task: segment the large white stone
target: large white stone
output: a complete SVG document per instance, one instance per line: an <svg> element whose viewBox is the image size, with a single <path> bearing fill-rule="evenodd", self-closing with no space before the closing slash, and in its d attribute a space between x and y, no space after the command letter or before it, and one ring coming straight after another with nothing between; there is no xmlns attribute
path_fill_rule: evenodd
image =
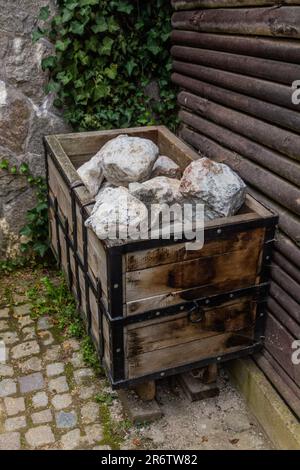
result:
<svg viewBox="0 0 300 470"><path fill-rule="evenodd" d="M158 176L142 183L131 183L129 186L129 192L148 206L152 204L162 203L171 204L177 202L181 202L182 197L179 191L180 184L180 180L163 176Z"/></svg>
<svg viewBox="0 0 300 470"><path fill-rule="evenodd" d="M242 179L228 166L224 164L215 162L205 157L198 160L194 161L185 169L180 186L180 191L186 200L205 204L205 218L210 219L234 215L244 203L246 186Z"/></svg>
<svg viewBox="0 0 300 470"><path fill-rule="evenodd" d="M182 174L181 168L172 160L168 157L163 155L158 157L153 167L152 173L151 176L153 178L159 176L167 176L165 177L180 179Z"/></svg>
<svg viewBox="0 0 300 470"><path fill-rule="evenodd" d="M159 152L158 148L151 140L137 137L133 137L126 135L121 135L109 141L101 150L103 174L108 182L115 185L127 186L131 182L141 182L146 180L150 177L153 166L157 158Z"/></svg>
<svg viewBox="0 0 300 470"><path fill-rule="evenodd" d="M107 188L102 192L97 201L90 216L85 223L87 227L90 227L100 239L113 238L127 239L127 232L134 233L140 230L141 225L145 224L148 220L148 212L146 206L139 200L129 193L128 189L123 187L116 188Z"/></svg>
<svg viewBox="0 0 300 470"><path fill-rule="evenodd" d="M92 197L95 197L99 190L102 182L104 178L103 174L102 163L102 154L100 150L97 154L88 161L78 168L77 171L80 177L90 193Z"/></svg>

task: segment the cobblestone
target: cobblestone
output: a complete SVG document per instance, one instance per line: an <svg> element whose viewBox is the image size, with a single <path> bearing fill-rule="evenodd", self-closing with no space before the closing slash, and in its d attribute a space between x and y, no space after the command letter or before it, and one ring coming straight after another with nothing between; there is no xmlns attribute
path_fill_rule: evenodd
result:
<svg viewBox="0 0 300 470"><path fill-rule="evenodd" d="M75 412L73 411L66 412L64 411L60 411L56 413L56 421L57 427L61 429L64 428L71 428L75 426L77 422L77 416Z"/></svg>
<svg viewBox="0 0 300 470"><path fill-rule="evenodd" d="M37 342L38 341L29 341L17 345L13 347L11 351L11 355L13 359L18 359L29 356L34 354L38 354L40 352L40 348Z"/></svg>
<svg viewBox="0 0 300 470"><path fill-rule="evenodd" d="M6 330L9 329L9 325L7 321L5 320L0 320L0 330L1 332Z"/></svg>
<svg viewBox="0 0 300 470"><path fill-rule="evenodd" d="M55 395L51 401L53 405L56 410L61 410L68 407L72 404L72 398L70 394L64 394L60 395Z"/></svg>
<svg viewBox="0 0 300 470"><path fill-rule="evenodd" d="M30 447L36 448L48 444L53 443L55 442L55 438L51 428L49 425L43 425L28 430L25 435L25 438Z"/></svg>
<svg viewBox="0 0 300 470"><path fill-rule="evenodd" d="M8 318L9 316L9 308L4 308L0 309L0 319Z"/></svg>
<svg viewBox="0 0 300 470"><path fill-rule="evenodd" d="M20 389L21 393L27 393L38 390L42 389L44 386L44 380L42 374L39 372L25 376L19 378Z"/></svg>
<svg viewBox="0 0 300 470"><path fill-rule="evenodd" d="M5 421L4 426L6 431L16 431L22 428L26 427L26 420L25 416L20 416L16 417L9 418Z"/></svg>
<svg viewBox="0 0 300 470"><path fill-rule="evenodd" d="M79 446L80 442L80 429L76 428L76 429L70 431L63 435L61 439L61 443L62 449L67 450L72 450Z"/></svg>
<svg viewBox="0 0 300 470"><path fill-rule="evenodd" d="M23 305L19 305L14 307L14 316L20 317L27 316L30 314L30 306L29 304L25 304Z"/></svg>
<svg viewBox="0 0 300 470"><path fill-rule="evenodd" d="M22 397L14 398L10 397L6 397L4 400L5 407L7 415L10 416L16 415L21 412L25 411L25 405L24 398Z"/></svg>
<svg viewBox="0 0 300 470"><path fill-rule="evenodd" d="M20 433L18 432L10 432L8 433L0 434L0 450L19 450L21 447Z"/></svg>
<svg viewBox="0 0 300 470"><path fill-rule="evenodd" d="M52 413L50 409L47 409L42 411L34 413L31 416L33 424L40 424L47 423L51 422L53 418Z"/></svg>
<svg viewBox="0 0 300 470"><path fill-rule="evenodd" d="M48 397L46 393L44 392L37 392L32 398L32 403L34 408L39 408L47 406L48 402Z"/></svg>
<svg viewBox="0 0 300 470"><path fill-rule="evenodd" d="M15 374L14 373L13 367L9 366L5 364L1 364L0 362L0 377L11 377Z"/></svg>
<svg viewBox="0 0 300 470"><path fill-rule="evenodd" d="M3 397L15 394L17 390L16 383L14 380L10 379L4 379L0 381L0 397Z"/></svg>
<svg viewBox="0 0 300 470"><path fill-rule="evenodd" d="M55 363L47 365L46 370L46 374L49 378L50 377L62 374L64 371L64 363Z"/></svg>
<svg viewBox="0 0 300 470"><path fill-rule="evenodd" d="M18 334L15 332L7 331L9 332L4 332L0 334L0 339L3 340L6 345L10 345L15 344L19 341Z"/></svg>
<svg viewBox="0 0 300 470"><path fill-rule="evenodd" d="M52 378L49 382L49 388L51 392L57 393L61 393L66 392L69 390L69 385L68 387L67 381L65 376L60 376L60 377L53 379Z"/></svg>
<svg viewBox="0 0 300 470"><path fill-rule="evenodd" d="M25 373L31 371L40 371L42 368L42 362L40 358L36 357L32 357L24 362L19 364L19 366L22 372Z"/></svg>
<svg viewBox="0 0 300 470"><path fill-rule="evenodd" d="M82 422L86 424L92 423L98 420L99 416L99 406L97 403L93 402L89 402L84 405L81 409L81 414Z"/></svg>

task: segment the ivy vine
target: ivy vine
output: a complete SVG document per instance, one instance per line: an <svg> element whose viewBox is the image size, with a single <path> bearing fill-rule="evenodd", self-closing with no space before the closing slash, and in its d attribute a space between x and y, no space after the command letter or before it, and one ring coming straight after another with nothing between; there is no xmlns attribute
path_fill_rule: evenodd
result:
<svg viewBox="0 0 300 470"><path fill-rule="evenodd" d="M48 222L47 186L45 179L41 177L36 177L32 175L27 164L23 163L18 167L15 165L10 165L8 159L2 159L0 162L0 170L6 171L10 174L18 177L22 176L27 178L29 185L35 189L37 203L35 207L27 211L26 218L26 223L20 231L20 235L23 235L24 239L20 246L21 252L26 255L34 255L43 258L48 252L49 247Z"/></svg>
<svg viewBox="0 0 300 470"><path fill-rule="evenodd" d="M44 26L34 32L34 41L46 35L55 45L55 53L45 58L42 63L42 67L49 70L51 78L46 91L56 93L55 105L63 109L65 118L77 130L105 129L162 123L174 130L177 124L176 109L176 95L174 86L170 83L171 62L170 58L171 4L170 0L58 0L58 14L49 21L50 10L47 6L41 9L39 18ZM150 83L155 90L156 98L146 91Z"/></svg>

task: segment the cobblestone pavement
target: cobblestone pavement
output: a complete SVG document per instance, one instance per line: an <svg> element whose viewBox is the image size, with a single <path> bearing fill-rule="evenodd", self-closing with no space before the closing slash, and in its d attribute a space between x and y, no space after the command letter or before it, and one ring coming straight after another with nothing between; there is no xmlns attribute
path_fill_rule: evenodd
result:
<svg viewBox="0 0 300 470"><path fill-rule="evenodd" d="M140 426L132 426L123 415L121 404L108 386L105 378L96 377L94 371L83 362L78 341L73 339L66 339L57 334L57 330L48 316L33 319L30 315L30 306L24 296L24 291L18 289L9 305L1 304L0 298L0 338L6 345L7 360L0 363L0 449L108 449L112 448L131 449L140 448L153 449L268 449L270 445L249 413L243 400L227 381L221 380L221 392L219 397L198 403L190 403L180 390L174 391L166 383L158 386L158 400L164 414L163 418L157 422ZM123 429L122 438L117 441L112 438L115 429ZM95 399L97 395L107 397L106 406L97 403Z"/></svg>

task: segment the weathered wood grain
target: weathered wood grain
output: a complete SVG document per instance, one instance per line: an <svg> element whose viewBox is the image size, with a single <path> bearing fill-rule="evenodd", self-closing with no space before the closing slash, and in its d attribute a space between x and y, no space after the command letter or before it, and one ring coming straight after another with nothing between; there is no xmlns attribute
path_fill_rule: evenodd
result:
<svg viewBox="0 0 300 470"><path fill-rule="evenodd" d="M300 2L296 0L171 0L171 4L175 10L189 10L199 8L219 8L240 7L255 6L284 5L295 5L300 4Z"/></svg>
<svg viewBox="0 0 300 470"><path fill-rule="evenodd" d="M264 7L259 8L215 9L175 12L172 17L172 24L173 28L178 29L230 34L270 36L300 38L300 7L289 6L287 7L281 6L277 8L271 7L264 8Z"/></svg>
<svg viewBox="0 0 300 470"><path fill-rule="evenodd" d="M294 40L275 38L243 36L235 36L228 34L213 34L201 32L201 33L191 31L173 30L171 34L171 40L174 45L180 45L203 49L209 49L213 51L217 50L236 54L250 56L259 58L260 57L291 63L300 64L300 52L298 42ZM251 76L255 73L252 71Z"/></svg>

